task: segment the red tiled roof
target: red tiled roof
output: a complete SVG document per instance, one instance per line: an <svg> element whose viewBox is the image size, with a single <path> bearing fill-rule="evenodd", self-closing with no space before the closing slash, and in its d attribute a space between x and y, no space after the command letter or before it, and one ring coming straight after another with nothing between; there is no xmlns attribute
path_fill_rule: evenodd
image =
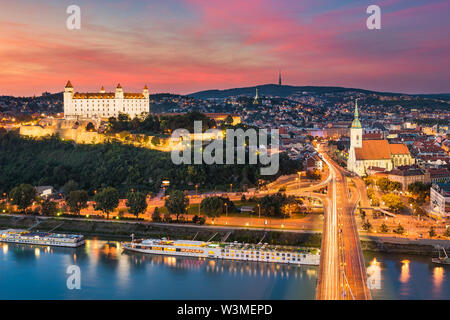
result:
<svg viewBox="0 0 450 320"><path fill-rule="evenodd" d="M115 93L78 93L78 92L73 95L73 99L115 99ZM144 99L144 95L141 93L124 93L124 99Z"/></svg>
<svg viewBox="0 0 450 320"><path fill-rule="evenodd" d="M376 160L391 159L391 155L404 154L410 154L408 147L404 144L389 144L387 140L362 140L362 148L355 148L355 155L357 160Z"/></svg>
<svg viewBox="0 0 450 320"><path fill-rule="evenodd" d="M380 133L367 133L363 134L363 139L370 140L378 140L382 139L382 134Z"/></svg>
<svg viewBox="0 0 450 320"><path fill-rule="evenodd" d="M411 165L409 166L400 166L391 170L389 174L391 175L400 176L415 176L424 175L424 171L419 167L416 165Z"/></svg>
<svg viewBox="0 0 450 320"><path fill-rule="evenodd" d="M357 160L375 160L390 159L391 155L388 140L362 140L362 148L355 148L355 155Z"/></svg>
<svg viewBox="0 0 450 320"><path fill-rule="evenodd" d="M73 96L73 99L113 99L115 98L115 94L113 93L80 93L76 92Z"/></svg>
<svg viewBox="0 0 450 320"><path fill-rule="evenodd" d="M447 155L421 155L417 157L424 161L435 161L439 160L444 161L446 162L450 160L450 156L449 158Z"/></svg>
<svg viewBox="0 0 450 320"><path fill-rule="evenodd" d="M143 93L124 93L124 98L127 99L144 99L144 97Z"/></svg>
<svg viewBox="0 0 450 320"><path fill-rule="evenodd" d="M389 146L391 154L410 154L408 147L404 144L389 144Z"/></svg>
<svg viewBox="0 0 450 320"><path fill-rule="evenodd" d="M450 177L450 173L447 169L443 168L438 168L436 169L430 169L428 170L430 174L431 179L435 178L446 177Z"/></svg>
<svg viewBox="0 0 450 320"><path fill-rule="evenodd" d="M386 171L386 168L384 168L373 166L369 166L367 170L371 171L384 172Z"/></svg>

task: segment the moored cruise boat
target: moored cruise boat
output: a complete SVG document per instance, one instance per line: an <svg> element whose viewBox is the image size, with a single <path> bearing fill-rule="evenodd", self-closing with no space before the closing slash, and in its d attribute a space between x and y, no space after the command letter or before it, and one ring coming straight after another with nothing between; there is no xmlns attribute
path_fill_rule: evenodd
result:
<svg viewBox="0 0 450 320"><path fill-rule="evenodd" d="M319 249L282 246L263 244L246 244L234 242L230 243L206 242L201 241L154 239L148 239L144 240L135 240L131 242L123 242L122 245L125 250L145 253L167 255L197 257L219 259L264 262L282 263L302 265L319 265L320 258Z"/></svg>
<svg viewBox="0 0 450 320"><path fill-rule="evenodd" d="M0 242L18 243L22 244L41 245L51 246L70 247L78 247L84 244L85 240L83 235L65 234L54 233L44 232L37 232L25 230L17 229L9 229L5 230L0 230Z"/></svg>

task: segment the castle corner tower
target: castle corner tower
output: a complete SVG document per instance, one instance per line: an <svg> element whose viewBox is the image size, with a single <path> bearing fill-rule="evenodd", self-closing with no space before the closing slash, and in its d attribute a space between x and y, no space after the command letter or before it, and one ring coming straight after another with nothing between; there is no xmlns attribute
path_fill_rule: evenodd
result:
<svg viewBox="0 0 450 320"><path fill-rule="evenodd" d="M117 99L122 99L124 98L123 91L122 86L121 88L120 82L116 88L115 95L116 100Z"/></svg>
<svg viewBox="0 0 450 320"><path fill-rule="evenodd" d="M145 99L149 99L149 91L147 85L145 85L143 90L143 94L145 98Z"/></svg>
<svg viewBox="0 0 450 320"><path fill-rule="evenodd" d="M64 112L65 116L68 114L73 114L74 112L72 104L72 100L74 93L74 89L69 79L65 87L63 95L64 103Z"/></svg>

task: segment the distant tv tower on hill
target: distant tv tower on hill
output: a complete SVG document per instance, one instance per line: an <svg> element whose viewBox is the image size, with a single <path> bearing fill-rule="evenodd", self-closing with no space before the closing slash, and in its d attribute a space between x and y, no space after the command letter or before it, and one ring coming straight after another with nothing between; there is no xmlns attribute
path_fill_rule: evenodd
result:
<svg viewBox="0 0 450 320"><path fill-rule="evenodd" d="M281 87L282 83L281 70L279 70L279 76L278 83Z"/></svg>

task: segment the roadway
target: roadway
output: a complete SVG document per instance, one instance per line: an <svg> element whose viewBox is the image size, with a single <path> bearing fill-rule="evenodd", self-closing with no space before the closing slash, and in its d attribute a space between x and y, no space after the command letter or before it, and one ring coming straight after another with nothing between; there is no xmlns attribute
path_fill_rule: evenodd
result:
<svg viewBox="0 0 450 320"><path fill-rule="evenodd" d="M316 298L320 300L346 300L350 299L363 300L367 300L371 299L371 295L367 285L366 269L361 247L354 213L360 198L359 193L349 194L349 189L347 184L346 171L335 163L326 153L320 152L324 161L328 165L330 172L330 178L328 190L328 196L324 204L324 221L322 239L321 257Z"/></svg>

